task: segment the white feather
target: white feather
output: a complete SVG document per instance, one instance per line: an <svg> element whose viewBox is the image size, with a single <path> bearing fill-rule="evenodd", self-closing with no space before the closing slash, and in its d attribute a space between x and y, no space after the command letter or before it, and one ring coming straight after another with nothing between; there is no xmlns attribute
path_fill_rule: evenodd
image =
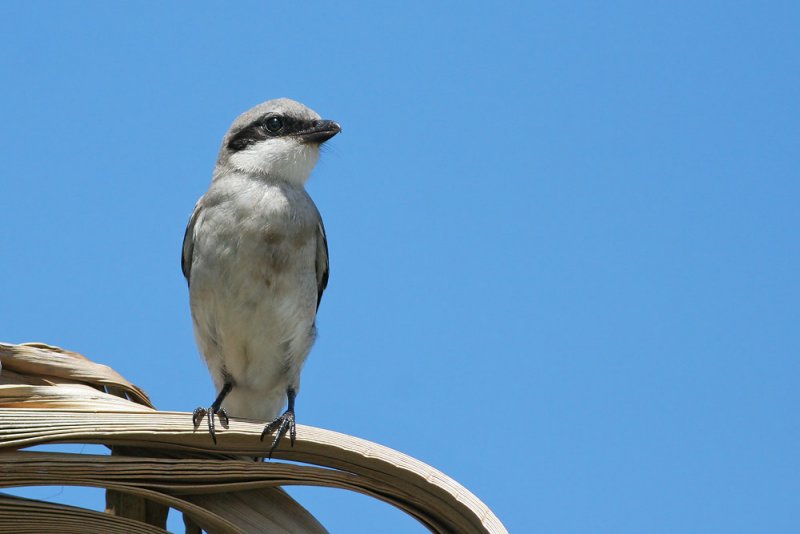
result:
<svg viewBox="0 0 800 534"><path fill-rule="evenodd" d="M295 138L287 137L271 138L253 144L245 149L230 155L229 164L236 169L246 173L258 174L281 179L296 185L303 185L308 179L319 158L319 146L315 144L304 144Z"/></svg>

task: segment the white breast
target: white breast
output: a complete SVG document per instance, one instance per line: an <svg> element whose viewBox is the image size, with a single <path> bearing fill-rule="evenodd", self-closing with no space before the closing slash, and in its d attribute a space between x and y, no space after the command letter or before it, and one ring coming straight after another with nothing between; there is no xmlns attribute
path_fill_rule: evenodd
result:
<svg viewBox="0 0 800 534"><path fill-rule="evenodd" d="M284 184L268 184L239 176L232 176L224 182L215 181L204 199L205 208L196 222L190 292L192 312L198 344L220 389L226 373L233 379L235 386L225 405L231 415L266 419L276 416L288 385L299 380L299 372L313 342L317 294L315 265L317 213L312 201L301 187Z"/></svg>

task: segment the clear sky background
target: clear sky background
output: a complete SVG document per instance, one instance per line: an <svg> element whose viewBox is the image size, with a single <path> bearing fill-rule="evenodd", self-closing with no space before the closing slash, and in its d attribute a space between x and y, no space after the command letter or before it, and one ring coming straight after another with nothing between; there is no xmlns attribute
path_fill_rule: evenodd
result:
<svg viewBox="0 0 800 534"><path fill-rule="evenodd" d="M323 215L329 235L332 277L318 316L320 336L305 368L297 409L299 422L360 436L415 456L452 476L480 497L513 532L800 532L800 237L800 47L798 2L627 2L560 3L307 2L296 6L272 2L228 3L6 2L0 8L0 194L0 339L10 342L41 341L69 348L113 367L148 392L158 408L189 411L214 399L213 387L194 344L178 251L193 204L207 187L222 136L237 114L266 99L287 95L344 126L324 153L308 187ZM292 492L334 532L420 532L420 525L384 504L330 489ZM100 508L102 492L49 488L33 495Z"/></svg>

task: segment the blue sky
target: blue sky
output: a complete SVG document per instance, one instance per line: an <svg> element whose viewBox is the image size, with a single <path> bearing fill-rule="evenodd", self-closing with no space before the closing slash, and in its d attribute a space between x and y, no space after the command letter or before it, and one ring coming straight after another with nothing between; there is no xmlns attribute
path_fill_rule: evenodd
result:
<svg viewBox="0 0 800 534"><path fill-rule="evenodd" d="M490 506L512 532L784 532L800 530L800 399L799 226L800 10L795 2L433 3L204 3L25 2L0 6L2 208L0 212L0 339L11 342L42 341L75 350L113 367L147 391L160 409L188 411L211 402L214 390L194 344L178 253L188 215L209 182L221 137L237 114L268 98L289 96L340 122L344 131L331 142L307 187L325 218L331 253L331 280L319 314L320 337L306 365L297 408L299 422L357 435L413 455L457 479ZM334 532L419 532L422 527L386 505L341 492L310 489L293 493ZM31 494L101 508L99 492L52 488Z"/></svg>

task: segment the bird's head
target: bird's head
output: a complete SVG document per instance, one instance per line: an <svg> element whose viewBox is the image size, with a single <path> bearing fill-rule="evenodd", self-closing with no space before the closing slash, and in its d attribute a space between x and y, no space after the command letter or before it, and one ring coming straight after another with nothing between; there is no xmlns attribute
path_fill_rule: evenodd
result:
<svg viewBox="0 0 800 534"><path fill-rule="evenodd" d="M262 103L239 116L234 122L225 136L217 163L218 167L226 167L251 174L302 185L308 178L319 157L320 145L341 131L339 124L329 120L322 120L316 112L293 100L282 98Z"/></svg>

